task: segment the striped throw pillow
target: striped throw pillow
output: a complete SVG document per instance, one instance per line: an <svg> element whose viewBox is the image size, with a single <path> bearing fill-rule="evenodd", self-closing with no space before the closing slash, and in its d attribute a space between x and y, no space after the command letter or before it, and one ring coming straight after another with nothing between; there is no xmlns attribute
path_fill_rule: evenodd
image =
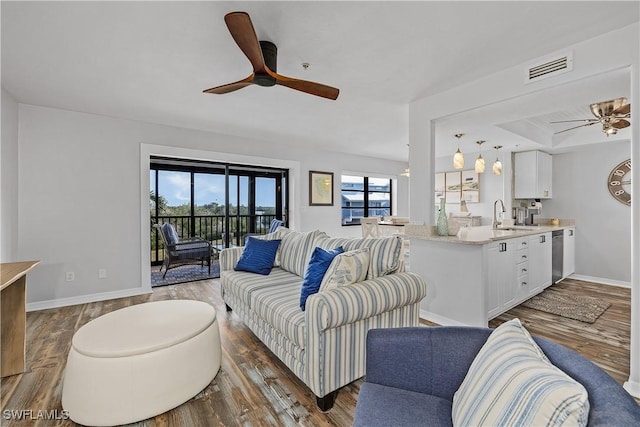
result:
<svg viewBox="0 0 640 427"><path fill-rule="evenodd" d="M365 280L367 274L369 263L369 248L364 248L342 253L333 259L326 272L320 286L320 292L355 283Z"/></svg>
<svg viewBox="0 0 640 427"><path fill-rule="evenodd" d="M500 325L489 337L473 361L465 378L454 396L452 408L453 426L585 426L588 420L589 408L588 395L584 387L550 362L517 318Z"/></svg>

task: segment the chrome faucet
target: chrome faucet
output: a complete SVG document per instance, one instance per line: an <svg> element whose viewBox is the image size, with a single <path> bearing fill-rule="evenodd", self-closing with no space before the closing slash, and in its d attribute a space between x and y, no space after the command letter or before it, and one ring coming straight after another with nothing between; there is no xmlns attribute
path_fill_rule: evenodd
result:
<svg viewBox="0 0 640 427"><path fill-rule="evenodd" d="M498 221L496 213L496 207L499 201L501 208L501 213L505 213L506 211L503 201L501 199L497 199L494 203L493 212L492 228L496 230L501 223L501 222Z"/></svg>

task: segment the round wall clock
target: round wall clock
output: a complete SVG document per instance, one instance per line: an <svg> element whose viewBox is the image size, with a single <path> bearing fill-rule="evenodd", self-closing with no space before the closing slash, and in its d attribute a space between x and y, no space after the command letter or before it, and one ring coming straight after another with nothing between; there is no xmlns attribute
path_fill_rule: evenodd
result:
<svg viewBox="0 0 640 427"><path fill-rule="evenodd" d="M614 167L608 177L607 183L609 191L615 199L629 206L631 205L631 160L629 159Z"/></svg>

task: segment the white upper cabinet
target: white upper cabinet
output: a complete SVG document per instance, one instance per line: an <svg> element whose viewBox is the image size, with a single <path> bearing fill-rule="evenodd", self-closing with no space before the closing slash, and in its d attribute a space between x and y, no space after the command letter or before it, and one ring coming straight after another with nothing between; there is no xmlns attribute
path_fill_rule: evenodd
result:
<svg viewBox="0 0 640 427"><path fill-rule="evenodd" d="M552 198L552 155L539 151L515 152L514 177L515 199L545 199Z"/></svg>

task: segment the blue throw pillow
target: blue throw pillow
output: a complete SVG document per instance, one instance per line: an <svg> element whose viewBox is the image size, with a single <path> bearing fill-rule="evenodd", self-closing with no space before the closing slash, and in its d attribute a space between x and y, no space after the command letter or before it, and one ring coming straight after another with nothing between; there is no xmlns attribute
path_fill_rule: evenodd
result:
<svg viewBox="0 0 640 427"><path fill-rule="evenodd" d="M248 237L239 261L233 270L240 271L245 271L265 275L270 273L273 266L277 250L281 240L262 240L251 237Z"/></svg>
<svg viewBox="0 0 640 427"><path fill-rule="evenodd" d="M326 250L319 247L315 247L305 271L301 289L300 306L301 310L305 311L306 300L311 295L318 292L320 285L325 274L333 259L338 255L344 252L342 246L332 250Z"/></svg>

